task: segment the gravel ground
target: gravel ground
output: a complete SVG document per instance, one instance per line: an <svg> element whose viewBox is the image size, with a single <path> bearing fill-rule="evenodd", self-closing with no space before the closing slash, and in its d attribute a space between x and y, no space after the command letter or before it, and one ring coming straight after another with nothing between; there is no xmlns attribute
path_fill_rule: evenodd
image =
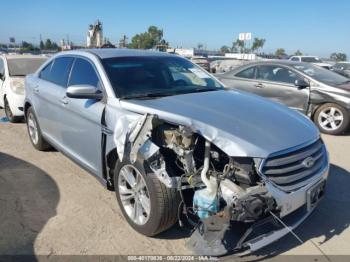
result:
<svg viewBox="0 0 350 262"><path fill-rule="evenodd" d="M0 254L71 255L87 254L92 255L136 255L178 255L191 254L184 245L189 232L176 226L155 238L147 238L135 232L123 218L116 201L114 192L106 191L98 181L60 153L55 151L45 152L38 152L32 146L27 135L25 124L0 123ZM350 255L350 232L349 228L350 216L350 134L338 137L324 136L331 158L331 169L326 196L317 210L295 231L305 243L301 244L290 235L246 259L261 259L281 254L324 256L346 254ZM0 110L0 119L4 111Z"/></svg>

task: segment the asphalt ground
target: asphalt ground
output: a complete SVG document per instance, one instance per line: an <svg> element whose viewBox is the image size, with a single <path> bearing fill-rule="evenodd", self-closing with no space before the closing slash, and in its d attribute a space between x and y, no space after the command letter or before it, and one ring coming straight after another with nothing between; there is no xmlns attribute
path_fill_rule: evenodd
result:
<svg viewBox="0 0 350 262"><path fill-rule="evenodd" d="M45 256L58 255L182 255L191 254L184 245L190 232L176 225L168 231L156 237L150 238L139 234L132 229L124 219L116 201L115 193L105 190L98 181L74 163L57 151L41 152L35 150L30 143L24 123L14 124L0 121L0 255L41 255ZM326 195L316 210L295 232L304 241L303 245L290 234L277 242L244 259L262 260L266 258L274 258L278 255L306 255L307 259L314 257L321 261L334 260L334 255L350 255L350 232L349 228L350 214L350 133L343 136L322 136L330 152L331 166ZM5 113L0 109L0 119ZM294 256L282 256L293 260Z"/></svg>

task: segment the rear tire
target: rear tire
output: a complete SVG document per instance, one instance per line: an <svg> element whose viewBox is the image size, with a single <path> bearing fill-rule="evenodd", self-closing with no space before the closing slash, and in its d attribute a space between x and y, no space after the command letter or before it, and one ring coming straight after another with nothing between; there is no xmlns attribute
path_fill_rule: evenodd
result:
<svg viewBox="0 0 350 262"><path fill-rule="evenodd" d="M18 116L14 116L12 112L6 97L4 99L4 108L6 116L11 123L17 123L21 121L22 121L23 117Z"/></svg>
<svg viewBox="0 0 350 262"><path fill-rule="evenodd" d="M114 184L118 203L123 214L130 226L138 232L147 236L154 236L170 228L177 220L177 214L180 201L178 190L172 188L168 188L161 182L159 180L154 173L147 173L144 167L144 163L137 161L133 164L128 161L120 162L118 159L114 171ZM140 193L134 193L135 189L123 178L127 177L128 169L135 178L136 181L138 176L141 176L137 179L144 182L144 185L140 186L145 189L141 193L145 193L144 196L148 196L149 204L150 202L149 208L144 209L142 205L143 217L140 219L135 219L136 213L132 212L132 207L135 207L139 204L136 204L137 200L124 200L130 198L136 199L140 196ZM150 211L146 218L147 213L147 209ZM135 197L132 198L133 193Z"/></svg>
<svg viewBox="0 0 350 262"><path fill-rule="evenodd" d="M349 125L350 117L349 112L343 107L333 103L328 103L319 107L316 112L314 116L314 121L322 133L333 135L339 135L343 133L348 129Z"/></svg>
<svg viewBox="0 0 350 262"><path fill-rule="evenodd" d="M51 147L49 143L43 138L39 124L32 108L33 107L29 107L27 111L26 119L27 124L27 128L29 137L32 144L36 149L40 151L44 151L50 148Z"/></svg>

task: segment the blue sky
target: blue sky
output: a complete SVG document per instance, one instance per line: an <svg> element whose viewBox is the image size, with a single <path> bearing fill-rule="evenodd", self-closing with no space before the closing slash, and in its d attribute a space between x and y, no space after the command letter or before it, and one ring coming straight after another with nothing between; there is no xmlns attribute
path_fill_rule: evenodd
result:
<svg viewBox="0 0 350 262"><path fill-rule="evenodd" d="M252 32L254 37L261 37L267 40L263 51L269 52L281 47L292 53L298 49L305 53L326 56L333 52L346 52L350 57L350 0L251 0L222 0L218 1L200 0L158 0L137 1L117 0L45 0L17 1L2 1L1 5L0 26L0 42L8 42L9 36L15 36L18 42L23 40L38 43L40 33L44 39L49 38L58 41L68 35L74 43L84 43L88 26L98 18L104 23L104 35L114 43L124 34L130 37L135 34L146 30L149 25L155 25L164 29L165 39L169 41L172 46L193 47L202 42L210 49L217 49L224 45L230 45L240 32Z"/></svg>

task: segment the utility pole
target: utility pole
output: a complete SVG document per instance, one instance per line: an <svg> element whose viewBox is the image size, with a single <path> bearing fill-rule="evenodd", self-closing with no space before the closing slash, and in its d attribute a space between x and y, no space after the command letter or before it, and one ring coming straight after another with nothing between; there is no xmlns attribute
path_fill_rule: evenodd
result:
<svg viewBox="0 0 350 262"><path fill-rule="evenodd" d="M40 39L39 46L40 52L42 55L42 50L41 46L42 40L42 35L40 34L39 39Z"/></svg>

